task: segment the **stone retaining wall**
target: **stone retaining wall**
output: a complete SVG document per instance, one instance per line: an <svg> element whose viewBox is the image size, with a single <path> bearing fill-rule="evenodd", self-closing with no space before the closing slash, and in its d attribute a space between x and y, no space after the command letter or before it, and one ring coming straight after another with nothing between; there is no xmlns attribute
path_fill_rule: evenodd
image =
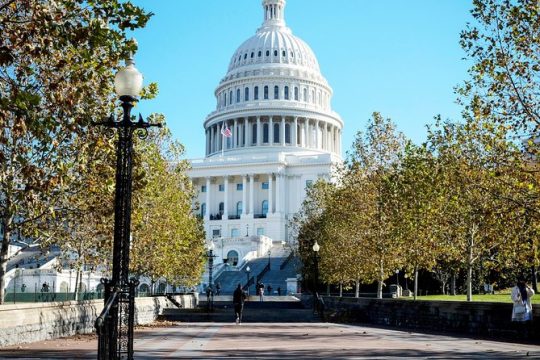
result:
<svg viewBox="0 0 540 360"><path fill-rule="evenodd" d="M436 301L420 301L393 299L324 297L325 305L325 315L333 321L365 323L411 329L458 333L493 337L540 341L540 305L533 305L534 320L532 324L524 325L511 322L512 304L508 303L484 302Z"/></svg>
<svg viewBox="0 0 540 360"><path fill-rule="evenodd" d="M94 322L101 312L104 305L103 300L93 300L89 301L76 301L41 303L27 303L0 305L0 347L30 342L40 341L79 334L94 332ZM136 311L135 324L140 325L152 323L166 308L175 308L175 305L164 296L144 297L136 298ZM198 300L195 295L174 295L175 299L185 308L195 308Z"/></svg>

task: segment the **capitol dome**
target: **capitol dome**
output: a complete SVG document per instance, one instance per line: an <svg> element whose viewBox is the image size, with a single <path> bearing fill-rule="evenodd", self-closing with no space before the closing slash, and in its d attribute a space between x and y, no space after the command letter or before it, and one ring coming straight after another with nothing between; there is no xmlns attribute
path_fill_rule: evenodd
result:
<svg viewBox="0 0 540 360"><path fill-rule="evenodd" d="M204 125L206 132L206 156L242 151L248 148L267 152L304 150L314 152L327 152L339 156L343 123L338 114L331 110L332 90L320 71L319 64L311 48L301 39L293 35L291 29L286 26L284 14L286 0L263 0L263 23L253 36L242 43L233 54L226 73L215 90L216 102L216 109L207 116Z"/></svg>

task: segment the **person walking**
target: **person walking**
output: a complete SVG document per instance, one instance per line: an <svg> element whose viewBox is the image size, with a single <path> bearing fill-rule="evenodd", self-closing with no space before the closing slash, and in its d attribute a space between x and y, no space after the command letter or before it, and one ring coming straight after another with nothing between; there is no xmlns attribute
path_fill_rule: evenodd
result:
<svg viewBox="0 0 540 360"><path fill-rule="evenodd" d="M265 287L263 283L259 283L258 288L258 292L260 300L260 302L263 302L264 298L264 295Z"/></svg>
<svg viewBox="0 0 540 360"><path fill-rule="evenodd" d="M241 323L242 319L243 309L244 303L247 297L247 294L243 291L240 282L233 294L233 301L234 309L236 317L236 323L237 325Z"/></svg>
<svg viewBox="0 0 540 360"><path fill-rule="evenodd" d="M517 282L511 293L511 298L513 302L512 321L519 322L524 322L532 320L532 309L531 298L534 294L534 290L527 285L524 278L520 277Z"/></svg>

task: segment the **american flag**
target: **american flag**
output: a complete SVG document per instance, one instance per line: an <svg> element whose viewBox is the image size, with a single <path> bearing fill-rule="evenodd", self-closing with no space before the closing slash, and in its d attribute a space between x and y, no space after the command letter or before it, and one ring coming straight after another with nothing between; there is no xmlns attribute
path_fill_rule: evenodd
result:
<svg viewBox="0 0 540 360"><path fill-rule="evenodd" d="M229 138L227 137L232 137L232 132L228 127L226 123L225 126L225 127L221 129L221 133L223 136Z"/></svg>

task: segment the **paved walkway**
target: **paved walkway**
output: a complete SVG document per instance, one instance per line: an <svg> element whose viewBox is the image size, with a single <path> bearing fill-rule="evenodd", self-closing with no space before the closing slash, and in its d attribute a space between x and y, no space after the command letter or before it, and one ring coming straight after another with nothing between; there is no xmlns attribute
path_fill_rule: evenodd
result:
<svg viewBox="0 0 540 360"><path fill-rule="evenodd" d="M323 323L270 324L264 323L243 324L239 325L216 323L179 323L168 327L153 327L140 329L136 332L135 349L135 359L327 359L392 359L415 358L444 359L540 359L540 346L470 339L457 337L415 333L404 331L365 327ZM89 335L23 345L15 347L0 349L0 359L96 359L96 338Z"/></svg>

